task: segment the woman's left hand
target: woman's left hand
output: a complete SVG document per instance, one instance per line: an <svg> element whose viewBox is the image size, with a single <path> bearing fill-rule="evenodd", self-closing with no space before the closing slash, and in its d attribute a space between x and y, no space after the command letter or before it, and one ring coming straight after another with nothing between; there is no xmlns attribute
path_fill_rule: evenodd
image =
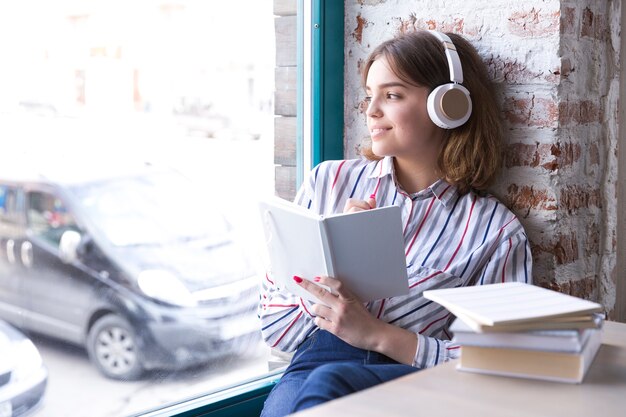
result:
<svg viewBox="0 0 626 417"><path fill-rule="evenodd" d="M312 313L316 315L315 324L322 329L330 332L351 345L366 350L376 350L376 344L379 339L376 335L384 328L385 323L371 315L360 300L342 284L339 280L323 276L315 279L316 282L329 288L331 292L307 280L293 279L301 286L327 305L318 303L311 306Z"/></svg>

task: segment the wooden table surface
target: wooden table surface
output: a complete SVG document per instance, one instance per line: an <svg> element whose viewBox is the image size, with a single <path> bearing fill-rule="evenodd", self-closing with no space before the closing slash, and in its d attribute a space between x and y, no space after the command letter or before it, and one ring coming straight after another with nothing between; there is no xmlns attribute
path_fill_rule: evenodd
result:
<svg viewBox="0 0 626 417"><path fill-rule="evenodd" d="M429 416L446 417L477 416L484 417L527 416L566 417L588 416L597 417L626 416L626 323L604 322L603 343L582 384L572 384L460 372L455 369L456 363L452 361L433 368L421 371L295 414L299 417L357 416L361 417L374 416Z"/></svg>

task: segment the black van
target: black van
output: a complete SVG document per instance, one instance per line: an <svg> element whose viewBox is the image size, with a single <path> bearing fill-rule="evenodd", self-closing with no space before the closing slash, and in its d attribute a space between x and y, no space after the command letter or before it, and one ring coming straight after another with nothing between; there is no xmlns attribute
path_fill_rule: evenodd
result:
<svg viewBox="0 0 626 417"><path fill-rule="evenodd" d="M119 175L94 175L79 180L57 176L32 175L15 178L0 178L0 317L21 328L85 346L90 358L105 376L117 379L135 379L146 369L180 369L235 352L260 337L255 311L258 300L257 282L251 263L234 239L232 229L224 217L215 211L214 204L201 198L208 194L174 171L142 167Z"/></svg>

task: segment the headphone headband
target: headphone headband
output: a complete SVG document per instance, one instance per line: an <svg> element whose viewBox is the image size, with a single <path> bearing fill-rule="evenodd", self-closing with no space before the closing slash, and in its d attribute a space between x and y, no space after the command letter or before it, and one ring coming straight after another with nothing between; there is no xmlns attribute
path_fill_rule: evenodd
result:
<svg viewBox="0 0 626 417"><path fill-rule="evenodd" d="M436 31L428 31L435 36L443 45L447 60L450 73L450 82L438 86L433 89L429 95L427 101L427 107L428 113L432 121L438 126L445 129L453 129L466 123L470 116L472 111L472 102L469 91L462 85L463 81L463 75L461 63L458 53L455 46L448 35Z"/></svg>
<svg viewBox="0 0 626 417"><path fill-rule="evenodd" d="M448 65L450 72L450 80L455 83L462 84L463 82L463 75L461 63L458 53L455 46L449 37L445 34L439 31L429 30L429 32L439 39L442 42L448 63Z"/></svg>

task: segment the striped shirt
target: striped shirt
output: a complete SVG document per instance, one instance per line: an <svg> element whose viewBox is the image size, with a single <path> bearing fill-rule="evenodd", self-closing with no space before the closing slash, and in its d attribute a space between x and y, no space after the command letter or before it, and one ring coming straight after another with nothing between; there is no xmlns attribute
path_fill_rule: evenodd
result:
<svg viewBox="0 0 626 417"><path fill-rule="evenodd" d="M459 346L451 342L448 327L453 318L446 309L423 297L424 290L511 281L531 282L531 254L526 234L518 219L493 196L484 196L471 192L461 195L454 187L442 179L416 194L407 194L399 187L395 177L392 156L378 161L361 160L327 161L316 166L297 194L295 202L319 214L341 213L348 198L366 200L374 193L379 207L392 205L401 206L406 259L410 291L407 295L367 302L367 308L375 317L418 334L418 347L414 357L413 366L421 368L433 366L459 356ZM294 351L302 341L318 329L314 322L310 302L278 288L270 275L263 282L259 313L262 324L262 336L269 346L285 351Z"/></svg>

